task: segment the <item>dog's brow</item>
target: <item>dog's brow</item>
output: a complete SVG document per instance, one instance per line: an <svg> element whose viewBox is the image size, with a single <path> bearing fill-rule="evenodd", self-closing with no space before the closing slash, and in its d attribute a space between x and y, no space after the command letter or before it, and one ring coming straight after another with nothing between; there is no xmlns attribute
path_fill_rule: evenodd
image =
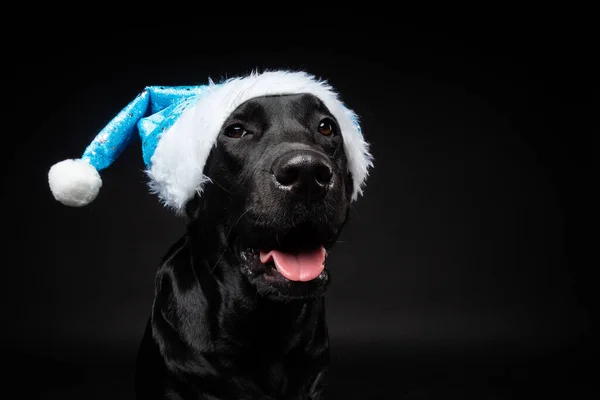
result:
<svg viewBox="0 0 600 400"><path fill-rule="evenodd" d="M265 110L260 104L252 102L243 105L232 113L228 120L250 121L258 119L264 119L264 114Z"/></svg>
<svg viewBox="0 0 600 400"><path fill-rule="evenodd" d="M304 100L314 108L320 110L326 108L322 100L315 96L311 94L307 94L304 96Z"/></svg>

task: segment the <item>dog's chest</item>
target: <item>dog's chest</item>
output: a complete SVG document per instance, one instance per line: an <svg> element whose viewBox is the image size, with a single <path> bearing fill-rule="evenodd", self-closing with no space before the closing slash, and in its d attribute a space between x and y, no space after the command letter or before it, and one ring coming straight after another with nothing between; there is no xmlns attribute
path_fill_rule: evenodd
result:
<svg viewBox="0 0 600 400"><path fill-rule="evenodd" d="M310 355L313 351L312 343L321 345L315 339L315 322L318 318L313 314L319 311L308 305L293 307L287 305L266 305L242 317L238 316L229 326L235 335L229 343L224 343L222 348L223 352L222 365L227 367L231 375L248 377L265 391L279 398L290 391L295 391L309 378L310 364Z"/></svg>

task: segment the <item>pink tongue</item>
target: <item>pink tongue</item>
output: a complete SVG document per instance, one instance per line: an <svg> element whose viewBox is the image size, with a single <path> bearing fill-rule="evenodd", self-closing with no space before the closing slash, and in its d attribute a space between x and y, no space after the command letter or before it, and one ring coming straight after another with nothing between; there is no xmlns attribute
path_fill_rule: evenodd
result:
<svg viewBox="0 0 600 400"><path fill-rule="evenodd" d="M285 253L275 250L267 252L260 251L260 259L262 263L266 263L272 258L278 272L290 281L309 281L318 277L323 270L326 252L324 248L321 247L317 249L300 253Z"/></svg>

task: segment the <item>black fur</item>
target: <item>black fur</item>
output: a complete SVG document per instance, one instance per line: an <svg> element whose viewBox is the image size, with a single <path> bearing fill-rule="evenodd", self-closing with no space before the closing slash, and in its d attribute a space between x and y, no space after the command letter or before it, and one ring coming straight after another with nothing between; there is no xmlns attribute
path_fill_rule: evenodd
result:
<svg viewBox="0 0 600 400"><path fill-rule="evenodd" d="M226 121L204 170L212 182L186 206L189 222L186 234L170 249L156 275L155 300L139 353L136 375L137 399L321 399L329 358L328 338L323 295L330 280L328 268L317 278L308 282L291 282L258 261L258 249L275 249L290 251L322 245L331 249L347 219L352 185L343 148L343 140L334 118L320 101L312 95L261 96L242 104ZM327 135L318 130L322 121L331 124L334 133ZM320 175L323 184L315 184L309 179Z"/></svg>

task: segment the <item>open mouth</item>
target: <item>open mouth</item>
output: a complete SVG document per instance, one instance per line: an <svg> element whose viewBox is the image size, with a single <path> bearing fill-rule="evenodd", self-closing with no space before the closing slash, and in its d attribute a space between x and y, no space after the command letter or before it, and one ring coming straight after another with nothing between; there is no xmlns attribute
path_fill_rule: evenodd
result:
<svg viewBox="0 0 600 400"><path fill-rule="evenodd" d="M250 276L252 281L261 281L266 284L289 288L294 287L297 289L304 285L311 287L318 282L322 282L327 281L328 273L325 264L327 256L327 252L324 246L318 246L310 249L294 250L286 250L276 249L266 250L248 249L242 252L243 259L245 260L245 272Z"/></svg>
<svg viewBox="0 0 600 400"><path fill-rule="evenodd" d="M289 281L306 282L316 279L323 274L325 267L325 261L327 253L324 247L320 246L318 248L296 252L286 252L278 250L260 251L259 256L260 263L264 266L266 277L278 278L280 276Z"/></svg>
<svg viewBox="0 0 600 400"><path fill-rule="evenodd" d="M330 281L330 275L326 262L330 251L334 246L337 235L337 230L333 225L309 223L297 223L291 228L276 229L253 226L246 236L238 242L238 247L241 257L241 270L262 295L273 298L292 299L302 299L315 298L323 294Z"/></svg>

